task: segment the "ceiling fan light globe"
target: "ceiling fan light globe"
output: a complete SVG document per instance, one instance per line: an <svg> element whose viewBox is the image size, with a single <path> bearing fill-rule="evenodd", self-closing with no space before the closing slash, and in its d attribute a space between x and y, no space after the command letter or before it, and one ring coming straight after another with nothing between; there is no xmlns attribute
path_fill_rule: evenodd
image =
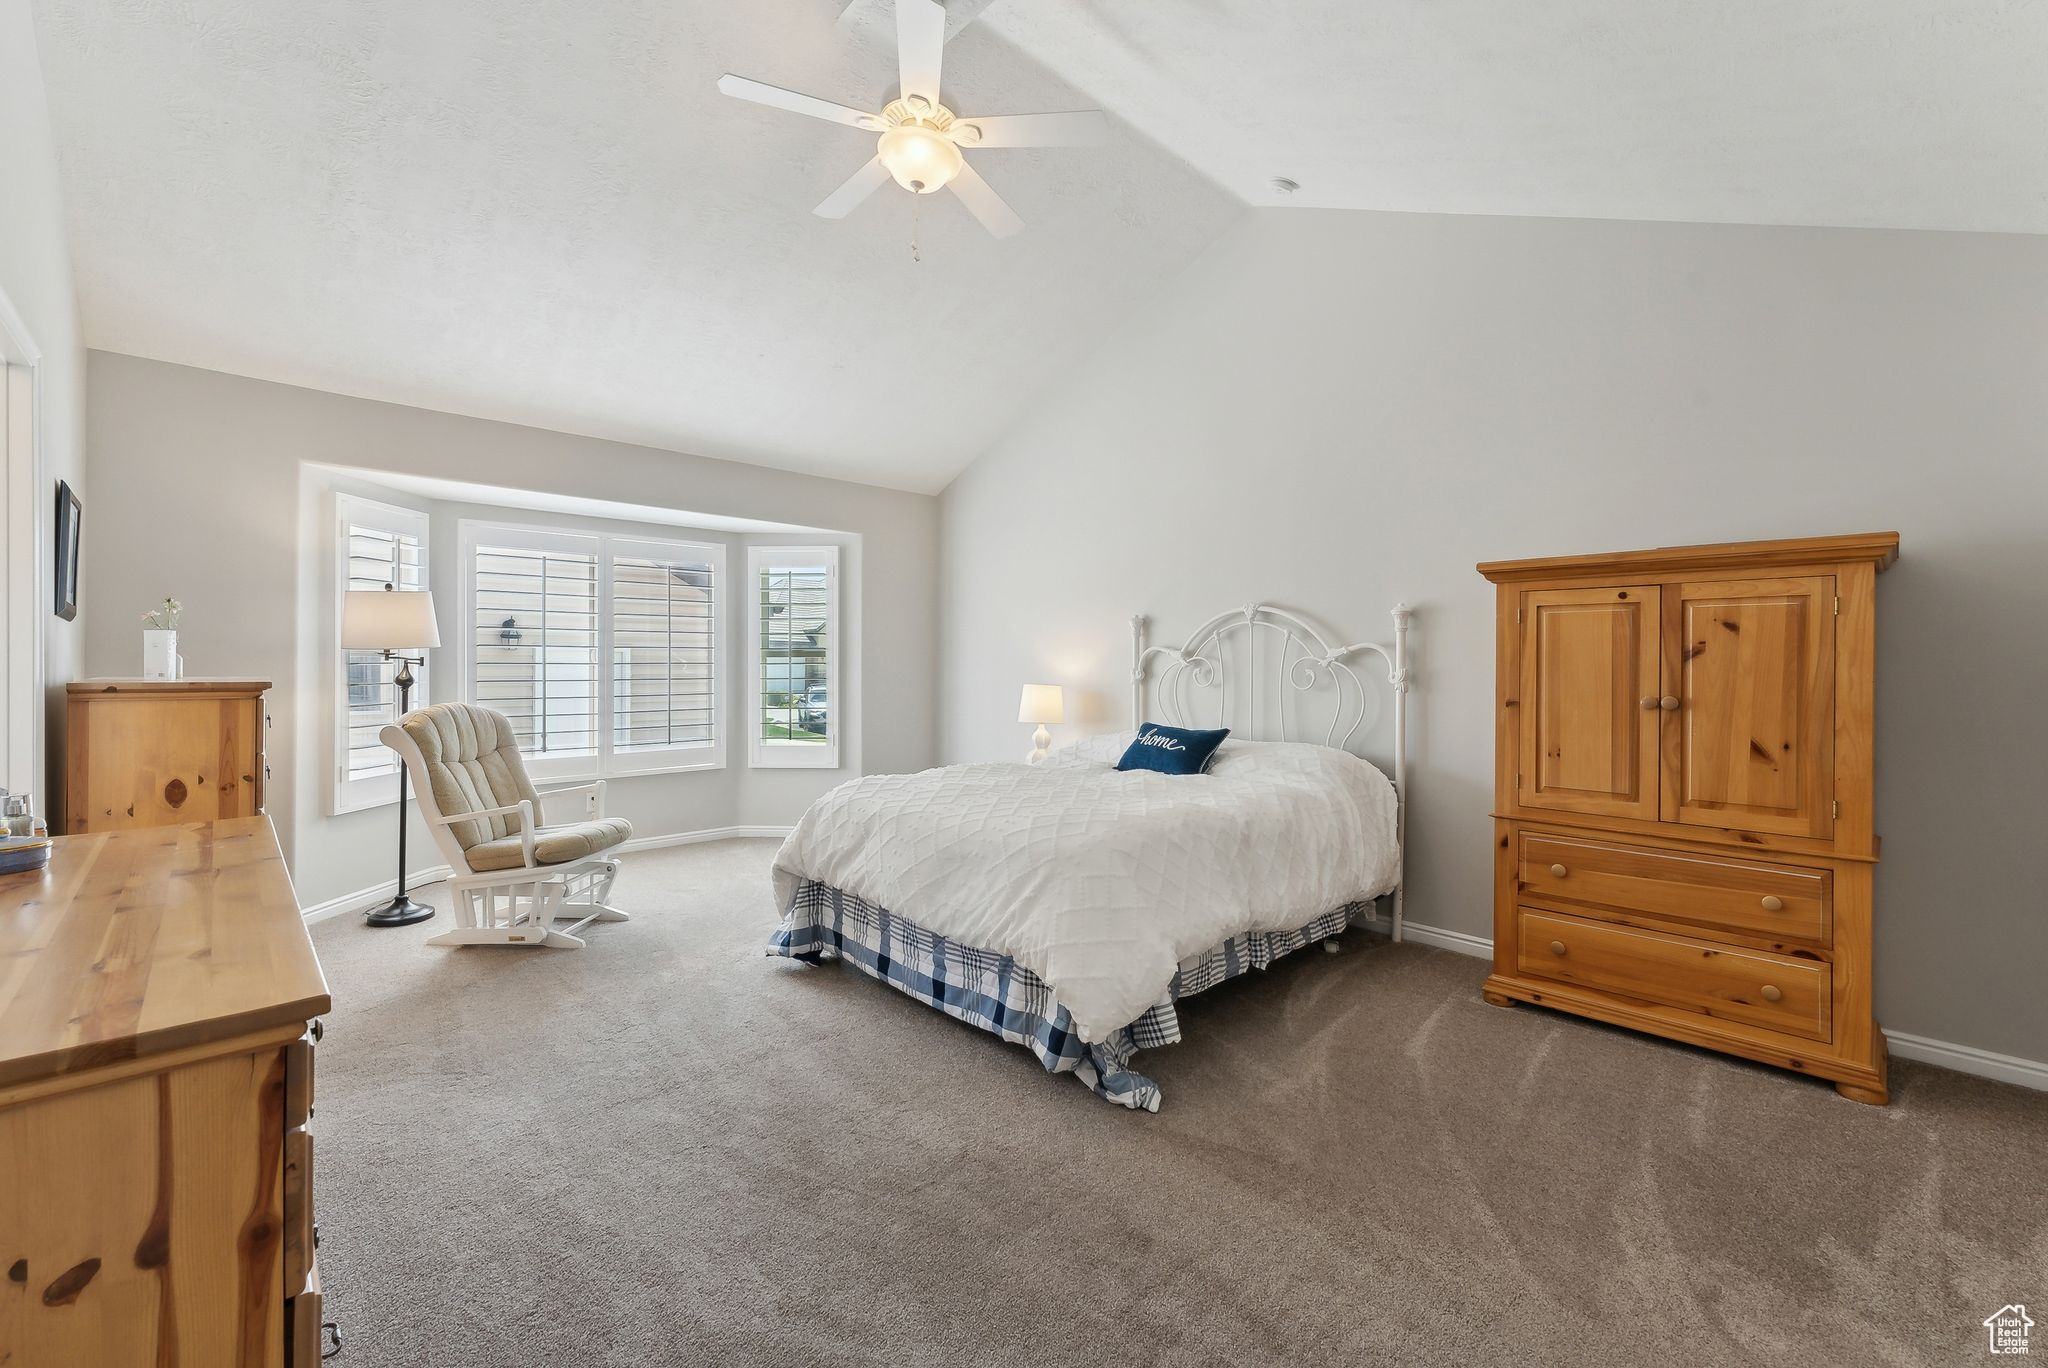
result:
<svg viewBox="0 0 2048 1368"><path fill-rule="evenodd" d="M896 182L913 193L930 194L942 189L958 175L964 163L960 150L950 139L936 130L922 125L907 124L896 127L881 135L877 155Z"/></svg>

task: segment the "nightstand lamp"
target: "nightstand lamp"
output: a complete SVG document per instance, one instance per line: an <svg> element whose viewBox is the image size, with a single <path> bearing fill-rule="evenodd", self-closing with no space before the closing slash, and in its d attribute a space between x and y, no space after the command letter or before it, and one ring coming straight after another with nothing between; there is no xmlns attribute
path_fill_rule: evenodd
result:
<svg viewBox="0 0 2048 1368"><path fill-rule="evenodd" d="M1037 764L1046 757L1051 738L1046 725L1064 722L1063 690L1059 684L1025 684L1022 689L1018 722L1038 724L1033 738L1034 748L1027 757L1027 763Z"/></svg>

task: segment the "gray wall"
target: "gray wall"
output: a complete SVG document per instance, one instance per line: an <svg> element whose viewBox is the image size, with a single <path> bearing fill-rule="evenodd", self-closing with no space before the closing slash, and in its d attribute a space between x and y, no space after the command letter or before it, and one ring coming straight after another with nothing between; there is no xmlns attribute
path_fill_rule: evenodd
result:
<svg viewBox="0 0 2048 1368"><path fill-rule="evenodd" d="M0 0L0 284L41 349L39 427L44 480L38 513L44 547L51 547L55 483L68 479L86 507L87 546L90 542L94 508L84 478L83 445L86 361L80 340L56 160L28 0ZM82 591L79 619L67 623L50 614L43 621L47 696L45 749L49 774L39 799L47 813L61 813L64 683L80 675L81 638L88 619Z"/></svg>
<svg viewBox="0 0 2048 1368"><path fill-rule="evenodd" d="M1415 921L1489 935L1492 595L1472 566L1481 559L1883 529L1903 532L1903 560L1879 580L1878 1014L1889 1028L2028 1058L2048 1058L2048 917L2041 916L2037 849L2048 823L2048 715L2037 699L2048 663L2048 238L1259 210L1113 334L943 495L942 750L947 761L1013 757L1028 743L1014 716L1019 683L1044 679L1080 688L1097 721L1059 729L1062 739L1126 722L1129 613L1147 611L1164 641L1224 608L1259 599L1311 610L1347 637L1384 638L1396 599L1417 608L1409 907Z"/></svg>
<svg viewBox="0 0 2048 1368"><path fill-rule="evenodd" d="M133 674L141 665L136 615L168 593L185 602L179 649L193 675L255 674L273 679L272 810L303 904L315 904L376 883L393 859L388 808L329 817L325 732L331 689L314 634L300 623L321 612L320 482L304 463L414 473L496 486L844 530L860 538L844 581L848 632L859 644L863 689L845 691L861 722L840 770L645 777L620 781L612 797L643 835L735 824L787 824L823 789L851 774L920 768L934 758L936 502L934 498L307 390L110 353L92 352L89 373L92 466L100 491L119 491L88 510L87 557L96 612L86 635L85 666L91 674Z"/></svg>

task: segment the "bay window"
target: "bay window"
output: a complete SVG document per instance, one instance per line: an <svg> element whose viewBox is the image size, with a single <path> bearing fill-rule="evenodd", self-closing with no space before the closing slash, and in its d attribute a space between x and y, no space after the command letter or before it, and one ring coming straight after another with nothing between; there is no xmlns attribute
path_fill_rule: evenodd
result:
<svg viewBox="0 0 2048 1368"><path fill-rule="evenodd" d="M724 547L463 522L465 656L468 698L508 716L534 775L612 774L718 766L719 758L718 604Z"/></svg>

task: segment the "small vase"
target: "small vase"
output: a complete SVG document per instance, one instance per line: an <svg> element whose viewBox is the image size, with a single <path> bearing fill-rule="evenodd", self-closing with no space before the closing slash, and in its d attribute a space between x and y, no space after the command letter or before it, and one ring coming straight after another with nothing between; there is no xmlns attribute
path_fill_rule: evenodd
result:
<svg viewBox="0 0 2048 1368"><path fill-rule="evenodd" d="M181 661L177 653L177 630L145 628L143 632L143 678L152 681L171 681L180 678Z"/></svg>

